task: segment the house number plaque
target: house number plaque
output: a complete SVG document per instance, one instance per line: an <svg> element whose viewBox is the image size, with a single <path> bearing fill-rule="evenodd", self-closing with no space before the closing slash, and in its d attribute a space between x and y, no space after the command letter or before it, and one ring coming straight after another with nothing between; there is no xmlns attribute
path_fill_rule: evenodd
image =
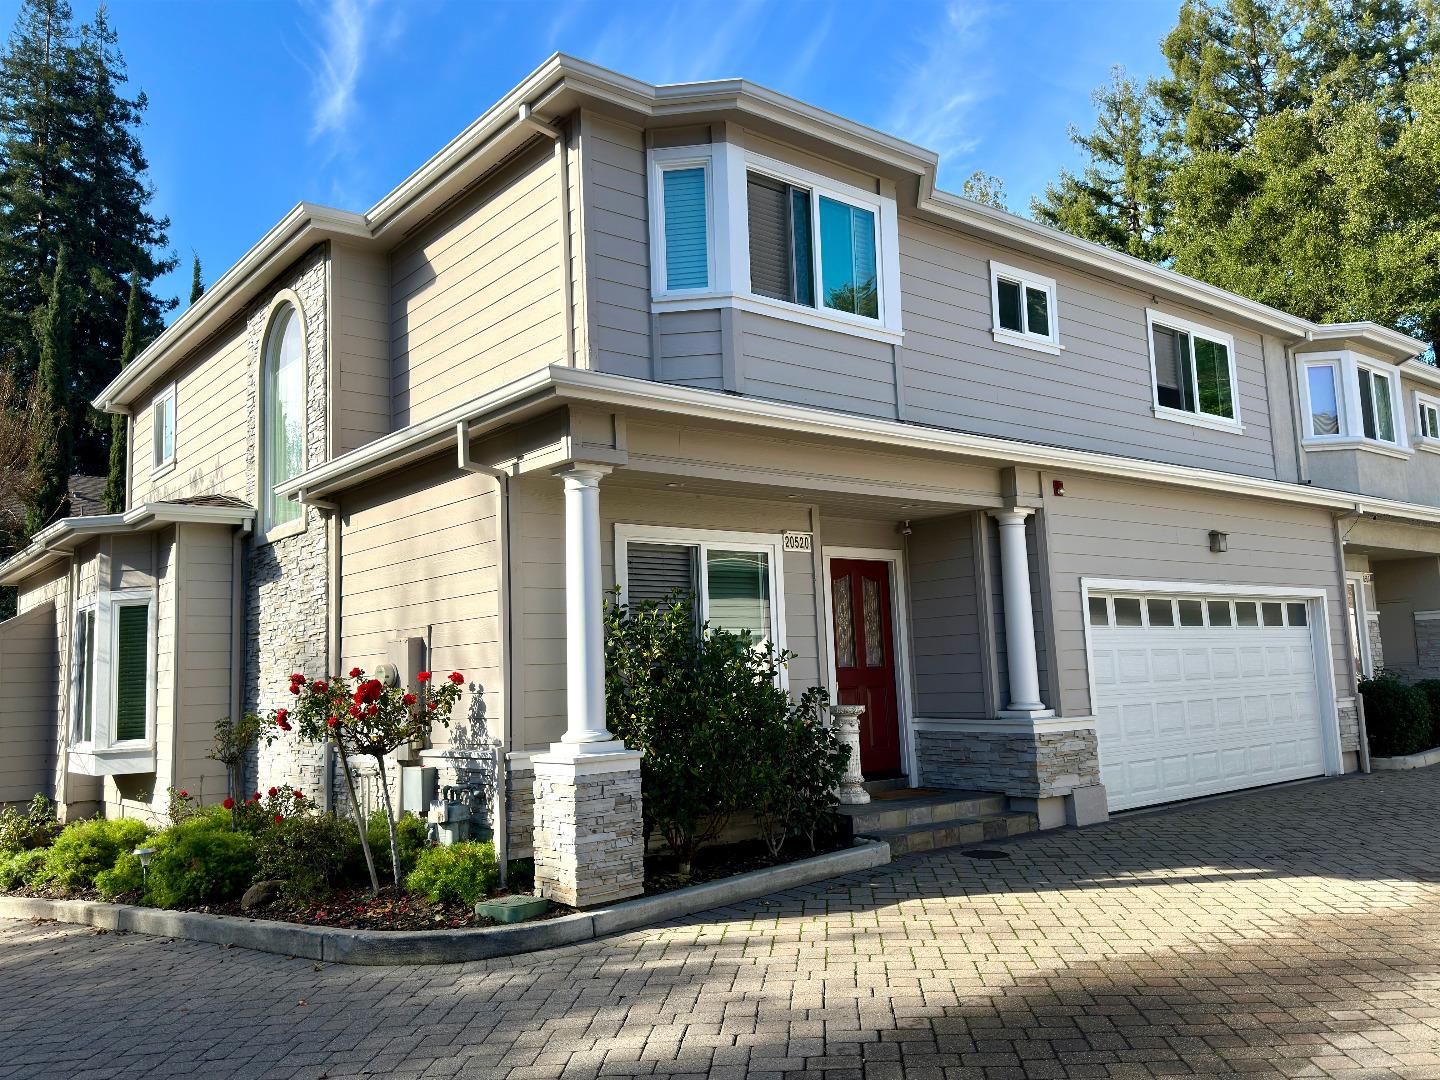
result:
<svg viewBox="0 0 1440 1080"><path fill-rule="evenodd" d="M783 550L787 552L801 552L808 553L812 551L812 533L785 532L783 536Z"/></svg>

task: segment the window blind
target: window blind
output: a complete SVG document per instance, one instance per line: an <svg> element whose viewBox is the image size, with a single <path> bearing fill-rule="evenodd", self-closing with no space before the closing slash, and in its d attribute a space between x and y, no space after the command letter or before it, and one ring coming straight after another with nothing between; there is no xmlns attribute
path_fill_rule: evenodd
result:
<svg viewBox="0 0 1440 1080"><path fill-rule="evenodd" d="M767 176L751 173L748 177L747 188L751 282L752 291L759 295L790 301L795 299L792 292L788 186Z"/></svg>
<svg viewBox="0 0 1440 1080"><path fill-rule="evenodd" d="M696 565L696 549L688 545L672 544L630 543L627 550L628 604L632 607L644 603L663 604L671 598L676 590L693 594L697 588Z"/></svg>
<svg viewBox="0 0 1440 1080"><path fill-rule="evenodd" d="M1163 407L1194 411L1192 383L1189 354L1189 339L1187 334L1157 324L1152 327L1158 405Z"/></svg>
<svg viewBox="0 0 1440 1080"><path fill-rule="evenodd" d="M116 685L114 737L116 741L139 740L146 738L149 671L149 604L127 604L116 607Z"/></svg>
<svg viewBox="0 0 1440 1080"><path fill-rule="evenodd" d="M666 272L666 289L703 289L709 287L708 268L708 226L704 167L666 170L663 174L664 221Z"/></svg>

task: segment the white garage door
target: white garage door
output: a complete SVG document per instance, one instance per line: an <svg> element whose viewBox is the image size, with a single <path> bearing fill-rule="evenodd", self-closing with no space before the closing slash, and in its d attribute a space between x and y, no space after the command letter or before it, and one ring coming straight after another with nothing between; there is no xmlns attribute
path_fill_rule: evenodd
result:
<svg viewBox="0 0 1440 1080"><path fill-rule="evenodd" d="M1195 595L1089 593L1088 601L1093 689L1101 771L1112 811L1324 774L1325 743L1308 605L1299 601Z"/></svg>

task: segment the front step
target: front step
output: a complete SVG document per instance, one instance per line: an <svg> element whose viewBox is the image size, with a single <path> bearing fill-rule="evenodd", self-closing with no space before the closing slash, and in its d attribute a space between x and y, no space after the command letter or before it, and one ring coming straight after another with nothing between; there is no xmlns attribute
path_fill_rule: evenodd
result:
<svg viewBox="0 0 1440 1080"><path fill-rule="evenodd" d="M956 819L924 824L915 824L855 833L869 839L888 842L893 857L947 847L1007 839L1035 831L1039 825L1036 816L1028 813L999 813L972 819Z"/></svg>
<svg viewBox="0 0 1440 1080"><path fill-rule="evenodd" d="M854 806L841 806L838 812L850 818L856 835L870 836L879 831L981 818L1004 813L1006 796L997 793L960 791L932 791L913 795L903 794L888 798L874 798L870 803Z"/></svg>

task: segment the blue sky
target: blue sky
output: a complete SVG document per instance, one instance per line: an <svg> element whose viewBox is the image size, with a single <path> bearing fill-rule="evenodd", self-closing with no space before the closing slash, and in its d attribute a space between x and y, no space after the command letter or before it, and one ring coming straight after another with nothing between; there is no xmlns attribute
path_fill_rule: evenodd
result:
<svg viewBox="0 0 1440 1080"><path fill-rule="evenodd" d="M135 85L151 100L143 141L150 159L157 209L171 218L170 238L183 266L158 285L164 295L188 295L190 252L199 252L208 283L225 270L295 203L303 199L364 211L556 49L656 83L740 76L941 152L943 185L956 191L975 168L1003 177L1012 209L1022 210L1061 166L1075 163L1066 125L1090 126L1092 93L1115 63L1144 76L1160 70L1158 42L1174 22L1178 0L1090 0L821 3L810 0L688 3L323 0L226 2L113 0L110 12ZM0 0L0 21L13 26L19 0ZM89 18L96 0L72 0L78 18Z"/></svg>

